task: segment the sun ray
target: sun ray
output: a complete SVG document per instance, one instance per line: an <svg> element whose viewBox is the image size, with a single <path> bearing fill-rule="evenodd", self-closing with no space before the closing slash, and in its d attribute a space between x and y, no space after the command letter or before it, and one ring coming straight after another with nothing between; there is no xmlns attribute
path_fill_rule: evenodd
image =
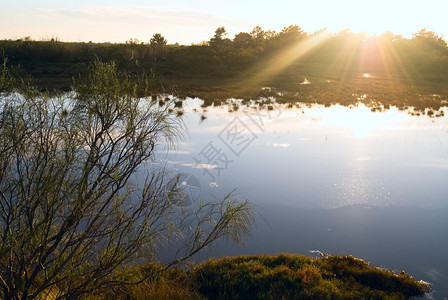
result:
<svg viewBox="0 0 448 300"><path fill-rule="evenodd" d="M300 58L304 56L324 42L329 37L329 33L325 31L321 31L308 37L289 47L284 49L276 54L265 63L258 65L246 72L241 76L237 82L241 82L241 85L237 88L237 93L243 94L254 89L262 83L269 79L271 79L275 77Z"/></svg>
<svg viewBox="0 0 448 300"><path fill-rule="evenodd" d="M334 64L338 64L342 63L343 68L341 71L339 83L339 88L343 87L345 84L350 71L352 69L356 56L358 48L357 41L353 39L351 40L346 42L343 46L344 47L337 57L335 59ZM331 69L331 67L328 68Z"/></svg>
<svg viewBox="0 0 448 300"><path fill-rule="evenodd" d="M363 56L367 53L374 56L373 65L369 66L384 73L385 79L384 84L391 85L394 90L404 90L416 92L414 79L410 75L400 55L396 52L396 48L393 44L392 36L387 37L387 33L382 35L372 37L362 46L364 46L362 50ZM361 65L365 64L367 57L361 57Z"/></svg>
<svg viewBox="0 0 448 300"><path fill-rule="evenodd" d="M393 45L389 45L385 47L383 47L383 51L386 53L389 53L392 57L390 61L394 61L398 68L401 72L408 80L412 80L412 76L410 75L401 58L396 51L395 47L391 46Z"/></svg>
<svg viewBox="0 0 448 300"><path fill-rule="evenodd" d="M343 31L338 34L346 35L344 40L338 47L333 58L329 62L323 74L327 76L337 76L339 82L338 86L341 87L346 81L351 71L354 71L353 67L355 62L359 47L359 37L355 34L348 31ZM333 35L333 41L329 42L340 42L341 36ZM334 48L333 44L330 48Z"/></svg>

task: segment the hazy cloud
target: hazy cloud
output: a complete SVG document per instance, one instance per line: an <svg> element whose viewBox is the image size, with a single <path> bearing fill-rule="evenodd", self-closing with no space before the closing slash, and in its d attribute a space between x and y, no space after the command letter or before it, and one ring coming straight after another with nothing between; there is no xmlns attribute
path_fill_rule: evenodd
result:
<svg viewBox="0 0 448 300"><path fill-rule="evenodd" d="M212 14L186 11L166 11L143 7L115 7L93 6L81 7L83 8L67 9L63 8L59 9L38 9L40 17L55 17L72 18L84 21L101 22L118 22L133 25L159 25L162 23L167 23L171 25L186 25L190 27L200 27L209 25L212 23L218 23L227 21Z"/></svg>
<svg viewBox="0 0 448 300"><path fill-rule="evenodd" d="M277 144L279 143L274 143L273 146L274 147L286 148L290 146L290 144L285 143Z"/></svg>
<svg viewBox="0 0 448 300"><path fill-rule="evenodd" d="M150 36L157 32L162 33L170 43L178 42L188 44L210 39L215 29L220 26L225 26L232 37L230 33L242 31L248 28L247 21L240 19L226 18L210 12L198 12L183 10L167 10L136 6L115 6L111 7L101 6L86 6L78 8L38 8L34 15L36 25L40 22L46 23L50 20L64 28L53 28L57 35L70 36L76 35L83 40L89 40L104 41L124 42L132 36L144 40L149 40Z"/></svg>
<svg viewBox="0 0 448 300"><path fill-rule="evenodd" d="M218 165L214 164L205 164L189 163L185 163L181 166L196 168L197 169L215 169L219 167Z"/></svg>

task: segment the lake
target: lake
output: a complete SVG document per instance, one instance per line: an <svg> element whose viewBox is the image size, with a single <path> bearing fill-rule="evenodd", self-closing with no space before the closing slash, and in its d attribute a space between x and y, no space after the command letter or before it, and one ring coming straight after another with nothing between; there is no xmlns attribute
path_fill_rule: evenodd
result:
<svg viewBox="0 0 448 300"><path fill-rule="evenodd" d="M448 193L448 110L444 109L444 116L436 118L413 113L412 109L400 110L394 107L381 111L373 111L361 103L355 106L331 106L296 104L292 105L268 104L260 111L256 105L239 105L236 99L233 104L201 108L201 99L186 99L182 118L188 130L176 149L159 153L159 158L170 167L200 182L194 185L198 193L192 196L192 200L220 197L236 188L234 196L242 200L247 199L258 207L259 216L251 238L246 239L243 245L236 246L229 242L220 242L210 254L217 257L230 255L264 253L272 254L284 252L310 254L311 249L331 254L351 254L375 265L398 271L405 270L416 278L430 282L434 290L433 297L440 298L448 296Z"/></svg>

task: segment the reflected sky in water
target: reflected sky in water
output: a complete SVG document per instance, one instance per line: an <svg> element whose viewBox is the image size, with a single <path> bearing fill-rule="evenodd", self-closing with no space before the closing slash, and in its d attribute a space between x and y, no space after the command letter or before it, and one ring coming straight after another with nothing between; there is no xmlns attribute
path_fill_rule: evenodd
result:
<svg viewBox="0 0 448 300"><path fill-rule="evenodd" d="M241 196L257 203L274 203L311 208L335 208L350 205L447 207L448 181L448 121L447 117L433 118L425 116L412 116L406 111L400 111L393 107L383 112L373 112L361 103L356 107L334 106L330 107L298 105L289 109L285 106L275 105L274 109L260 111L242 106L235 112L229 113L227 107L210 107L203 113L198 99L185 102L186 113L183 117L189 132L176 150L167 157L173 168L194 174L206 186L219 187L223 190L237 188ZM234 119L238 119L236 131L245 130L241 143L250 138L245 148L235 145L236 150L223 140L229 124L235 124ZM200 153L206 151L210 142L226 159L210 161ZM208 117L201 123L201 115Z"/></svg>
<svg viewBox="0 0 448 300"><path fill-rule="evenodd" d="M276 105L261 111L243 106L229 114L229 106L200 108L201 101L189 99L184 104L185 113L182 117L189 131L175 152L161 153L160 158L172 169L192 174L201 182L201 198L218 197L236 188L236 197L248 200L256 204L261 215L253 232L253 238L247 240L243 246L236 247L229 243L222 243L211 253L218 257L227 255L287 252L309 254L309 249L334 254L351 254L369 261L374 265L408 271L412 276L432 283L437 299L448 295L448 262L446 258L448 242L448 112L445 108L445 117L412 116L408 111L400 111L393 107L382 112L373 112L361 103L355 107L306 105L298 104L291 107ZM250 142L244 146L244 138L238 140L241 145L233 144L234 152L225 144L232 135L230 124L238 124L237 128ZM210 143L228 159L206 161L204 153L211 154ZM208 117L201 122L201 115Z"/></svg>

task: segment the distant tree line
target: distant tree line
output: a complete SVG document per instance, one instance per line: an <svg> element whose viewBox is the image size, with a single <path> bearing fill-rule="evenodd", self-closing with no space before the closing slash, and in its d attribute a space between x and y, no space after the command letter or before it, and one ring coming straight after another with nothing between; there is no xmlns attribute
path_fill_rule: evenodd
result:
<svg viewBox="0 0 448 300"><path fill-rule="evenodd" d="M445 40L434 32L423 29L413 35L410 39L388 32L375 36L369 36L364 33L353 33L348 30L344 30L337 33L329 33L324 30L313 33L304 32L298 25L290 25L279 32L263 29L257 25L252 31L237 33L232 40L226 37L228 31L223 27L218 27L210 40L188 46L170 43L158 32L146 43L133 38L122 44L105 43L63 42L53 39L46 41L33 41L29 37L16 40L0 40L0 55L8 59L9 64L18 65L35 76L65 75L69 77L86 70L88 65L96 60L117 62L120 68L131 70L137 67L156 69L160 75L164 75L207 74L207 76L227 76L237 73L251 65L262 62L292 47L302 48L307 47L305 54L298 57L295 61L320 65L323 69L331 67L342 67L346 70L389 71L404 71L416 74L445 74L448 69L448 48Z"/></svg>

